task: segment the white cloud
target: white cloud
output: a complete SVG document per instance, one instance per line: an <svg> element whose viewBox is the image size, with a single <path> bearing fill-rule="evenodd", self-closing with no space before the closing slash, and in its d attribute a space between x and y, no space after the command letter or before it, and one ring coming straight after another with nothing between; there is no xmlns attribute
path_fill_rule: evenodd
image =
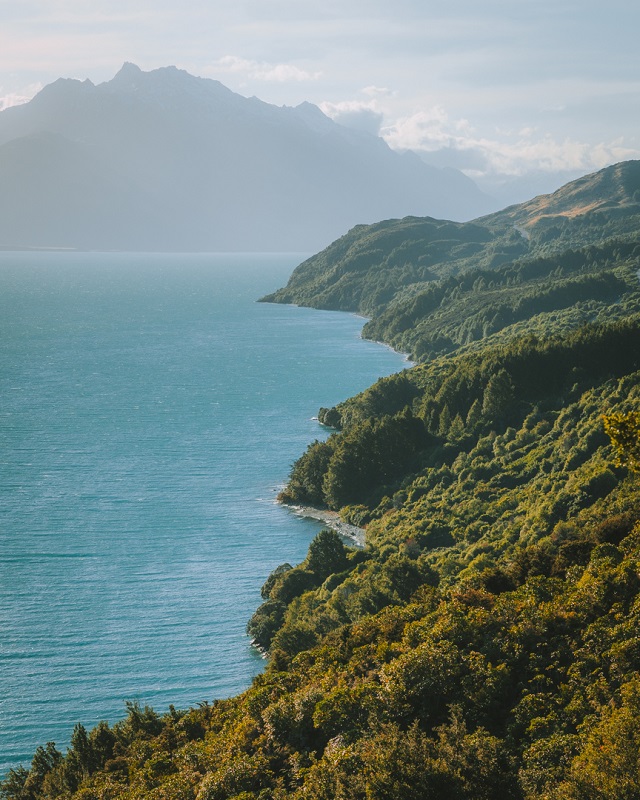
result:
<svg viewBox="0 0 640 800"><path fill-rule="evenodd" d="M359 92L369 98L365 100L361 99L355 99L337 102L324 101L318 104L322 111L333 120L346 127L367 132L375 136L379 135L383 121L389 110L386 106L380 103L378 99L389 97L394 94L389 89L372 86L367 86Z"/></svg>
<svg viewBox="0 0 640 800"><path fill-rule="evenodd" d="M384 87L379 87L372 85L366 87L362 89L362 93L368 96L372 97L376 97L391 96L395 94L392 90Z"/></svg>
<svg viewBox="0 0 640 800"><path fill-rule="evenodd" d="M403 117L381 129L381 135L392 148L433 154L448 151L451 161L456 160L471 177L484 177L489 175L520 176L530 172L560 172L574 170L586 172L601 168L612 163L640 155L638 151L626 145L622 137L609 142L588 143L569 137L560 140L547 133L542 133L533 127L523 127L518 130L494 129L492 135L479 134L466 119L452 119L441 105Z"/></svg>
<svg viewBox="0 0 640 800"><path fill-rule="evenodd" d="M4 94L0 94L0 111L2 111L10 107L24 104L33 98L43 87L42 83L34 83L17 92L11 92ZM2 87L0 87L0 93L2 92Z"/></svg>
<svg viewBox="0 0 640 800"><path fill-rule="evenodd" d="M213 68L219 71L229 73L240 73L251 79L276 82L297 82L317 80L321 77L321 72L309 72L291 64L274 64L241 58L236 56L226 55L212 64Z"/></svg>
<svg viewBox="0 0 640 800"><path fill-rule="evenodd" d="M420 111L405 117L401 117L395 122L385 127L381 132L383 137L392 148L400 150L406 149L430 151L453 145L458 136L455 124L451 124L447 113L443 107L436 105L427 110Z"/></svg>
<svg viewBox="0 0 640 800"><path fill-rule="evenodd" d="M347 102L343 103L335 104L322 103L320 106L324 113L336 122L351 129L363 131L375 136L379 135L381 125L384 117L383 113L364 103Z"/></svg>
<svg viewBox="0 0 640 800"><path fill-rule="evenodd" d="M337 103L333 103L326 101L319 104L322 111L328 116L334 119L341 114L346 113L359 112L364 110L371 111L379 111L375 101L368 101L350 100L348 101L342 101Z"/></svg>

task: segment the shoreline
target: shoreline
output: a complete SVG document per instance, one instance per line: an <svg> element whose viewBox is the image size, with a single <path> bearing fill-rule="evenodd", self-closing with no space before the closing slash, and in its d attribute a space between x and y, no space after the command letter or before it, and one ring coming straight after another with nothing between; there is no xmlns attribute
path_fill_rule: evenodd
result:
<svg viewBox="0 0 640 800"><path fill-rule="evenodd" d="M343 539L347 539L350 546L359 549L364 549L366 545L366 530L345 522L340 519L338 512L309 506L299 506L281 503L284 508L300 517L322 522L328 527L336 531ZM250 639L250 645L266 662L269 657L269 652L255 641L255 639Z"/></svg>
<svg viewBox="0 0 640 800"><path fill-rule="evenodd" d="M343 309L332 309L305 305L304 303L286 302L278 300L265 299L265 297L270 297L277 293L275 292L270 295L258 299L257 302L277 305L285 305L300 308L307 308L319 311L336 311L340 313L346 313L363 320L363 328L366 323L372 319L358 311L347 310ZM410 369L419 363L411 359L411 353L404 352L396 349L389 343L379 340L370 339L362 335L362 328L359 335L360 340L382 346L403 357L407 366L402 369ZM315 512L321 513L321 509L311 509Z"/></svg>
<svg viewBox="0 0 640 800"><path fill-rule="evenodd" d="M326 526L334 530L341 536L347 539L360 549L366 547L366 530L345 522L341 520L338 512L309 506L300 506L283 504L284 507L299 516L325 523Z"/></svg>

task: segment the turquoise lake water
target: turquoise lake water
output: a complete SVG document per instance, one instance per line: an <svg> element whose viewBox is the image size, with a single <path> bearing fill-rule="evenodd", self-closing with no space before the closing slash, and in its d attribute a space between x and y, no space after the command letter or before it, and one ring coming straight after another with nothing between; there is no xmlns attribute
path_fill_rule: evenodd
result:
<svg viewBox="0 0 640 800"><path fill-rule="evenodd" d="M103 718L112 723L125 716L124 701L136 699L161 711L235 694L245 688L264 664L245 636L246 621L260 602L260 587L270 571L283 562L300 563L321 524L299 518L274 502L292 464L311 440L328 435L312 418L320 406L330 406L407 365L398 353L359 338L363 320L351 315L254 302L258 297L283 285L302 256L16 253L0 256L0 776L19 763L29 764L34 748L52 739L63 752L76 722L91 726Z"/></svg>

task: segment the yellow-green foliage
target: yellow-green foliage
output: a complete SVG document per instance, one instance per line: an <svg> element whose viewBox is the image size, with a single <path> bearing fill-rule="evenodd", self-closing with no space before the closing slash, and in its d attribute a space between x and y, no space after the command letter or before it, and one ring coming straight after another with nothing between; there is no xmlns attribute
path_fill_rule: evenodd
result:
<svg viewBox="0 0 640 800"><path fill-rule="evenodd" d="M626 506L629 517L602 529L602 514L582 516L584 552L566 576L530 573L518 586L518 568L502 567L511 584L484 573L441 589L422 584L405 603L397 602L324 635L321 642L284 665L273 663L242 696L184 713L175 711L160 717L133 707L125 721L109 729L112 738L106 750L76 749L43 765L39 780L20 786L20 774L5 789L5 797L172 798L223 800L227 798L417 798L445 796L465 798L635 798L640 790L637 764L640 735L637 628L640 623L640 529L628 530L639 509L623 499L626 487L619 487L617 502ZM557 560L561 547L557 525L548 547Z"/></svg>
<svg viewBox="0 0 640 800"><path fill-rule="evenodd" d="M640 471L640 413L632 411L625 413L617 412L604 416L604 428L616 448L618 465L624 465L635 471Z"/></svg>
<svg viewBox="0 0 640 800"><path fill-rule="evenodd" d="M640 380L640 299L635 287L637 203L628 201L633 214L608 213L542 223L526 244L501 215L470 226L411 219L353 230L317 261L302 265L280 298L379 310L370 330L436 357L401 375L389 378L320 416L341 432L311 446L295 466L282 499L331 505L347 520L367 527L367 548L349 552L334 533L320 533L302 565L277 567L263 588L264 602L248 625L252 634L271 653L266 671L239 697L161 715L129 704L126 718L112 727L102 723L89 733L78 725L65 755L51 743L37 750L31 766L11 771L0 792L6 800L410 800L636 800L640 795L640 498L638 491ZM477 272L425 286L431 274L450 275L466 266ZM579 248L561 255L563 240ZM624 173L637 182L636 168ZM526 250L528 260L512 261Z"/></svg>
<svg viewBox="0 0 640 800"><path fill-rule="evenodd" d="M637 766L640 587L640 506L635 475L617 466L601 417L640 402L640 376L633 372L619 378L606 378L561 402L527 410L519 425L478 431L451 452L441 446L428 465L407 478L401 489L369 509L368 549L349 553L332 534L321 535L300 567L282 566L265 585L265 604L281 604L271 633L271 658L266 671L244 695L195 709L160 716L132 705L124 722L75 734L70 752L64 757L51 746L37 753L32 770L14 771L4 785L5 798L181 798L185 800L430 797L535 799L637 797L640 789Z"/></svg>

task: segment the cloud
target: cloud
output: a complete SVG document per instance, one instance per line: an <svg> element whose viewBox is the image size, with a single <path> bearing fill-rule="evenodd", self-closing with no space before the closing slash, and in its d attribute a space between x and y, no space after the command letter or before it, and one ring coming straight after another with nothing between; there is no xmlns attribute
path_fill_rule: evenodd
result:
<svg viewBox="0 0 640 800"><path fill-rule="evenodd" d="M236 56L228 55L215 61L211 67L222 72L243 74L252 79L273 82L297 82L318 80L321 76L321 72L309 72L291 64L274 64L241 58Z"/></svg>
<svg viewBox="0 0 640 800"><path fill-rule="evenodd" d="M33 98L43 87L43 83L34 83L17 92L10 92L4 95L0 94L0 112L10 107L24 104ZM0 92L2 92L2 88L0 86Z"/></svg>
<svg viewBox="0 0 640 800"><path fill-rule="evenodd" d="M493 135L479 134L467 119L452 119L441 105L403 117L381 129L381 135L394 150L411 150L430 155L431 159L462 169L472 177L484 177L492 175L519 176L532 172L592 171L624 159L638 157L638 150L627 146L622 137L608 142L589 143L570 137L560 139L529 126L512 130L494 128Z"/></svg>
<svg viewBox="0 0 640 800"><path fill-rule="evenodd" d="M384 117L383 112L378 108L375 100L365 101L353 100L336 103L324 102L319 104L322 111L337 123L349 128L366 132L378 137Z"/></svg>
<svg viewBox="0 0 640 800"><path fill-rule="evenodd" d="M372 85L366 87L362 89L362 93L368 96L373 97L382 97L391 96L395 94L393 91L387 88Z"/></svg>

